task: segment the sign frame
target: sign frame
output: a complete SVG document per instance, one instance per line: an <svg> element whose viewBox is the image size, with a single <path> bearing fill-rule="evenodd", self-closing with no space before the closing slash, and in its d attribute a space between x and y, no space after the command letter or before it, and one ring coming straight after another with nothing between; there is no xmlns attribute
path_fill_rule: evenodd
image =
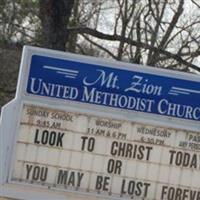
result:
<svg viewBox="0 0 200 200"><path fill-rule="evenodd" d="M54 191L56 190L51 191L48 189L40 189L40 187L32 185L9 183L14 160L14 155L10 152L15 152L17 137L19 133L19 126L20 120L19 118L15 121L17 115L21 116L23 104L35 104L53 108L55 101L48 97L44 98L39 96L35 96L25 93L26 89L32 56L36 54L61 59L65 59L74 60L86 63L96 64L97 62L101 64L112 68L133 70L133 65L135 71L141 72L145 71L146 73L162 75L165 74L166 77L172 77L185 80L189 80L199 82L199 76L197 75L180 72L173 72L163 69L157 69L144 66L144 67L134 64L104 60L86 56L82 56L64 52L48 50L35 47L25 46L23 51L20 70L17 87L17 90L15 98L12 102L3 107L2 112L3 117L1 117L0 136L4 144L1 144L1 156L3 161L0 166L3 170L0 175L0 182L2 185L0 188L0 194L9 197L21 198L21 196L27 199L33 200L56 199L64 200L68 195L70 199L84 199L82 200L91 199L104 199L105 196L91 194L84 197L81 197L82 193L78 193L74 196L73 192L67 191L67 195L65 192ZM71 101L64 101L57 99L57 103L56 108L58 109L84 113L128 121L137 122L152 125L192 131L200 131L200 122L164 116L159 116L152 114L138 113L134 111L125 110L87 104ZM12 120L14 125L11 130L9 124L4 119L13 114ZM7 176L3 176L3 172L9 165L9 179ZM24 195L24 187L26 187L29 192ZM9 132L10 134L5 136L4 132ZM117 200L122 198L113 198ZM158 117L160 121L157 121Z"/></svg>
<svg viewBox="0 0 200 200"><path fill-rule="evenodd" d="M32 184L26 183L18 183L15 181L9 181L12 186L20 187L24 187L32 189L38 192L38 190L44 190L42 193L48 192L53 193L51 192L55 192L58 194L62 194L67 196L68 192L69 193L73 196L74 195L81 195L95 199L95 198L110 199L122 199L116 197L108 196L101 194L89 193L78 191L72 191L68 190L64 191L62 189L56 188L49 189L48 186L30 185ZM136 122L132 120L127 118L122 117L121 119L116 119L116 116L112 116L114 115L107 113L106 115L104 112L98 113L98 114L93 111L92 111L88 113L87 110L80 110L77 108L69 107L64 109L62 108L56 110L58 110L68 112L73 112L83 114L93 115L94 117L98 117L111 118L114 120L119 120L131 122L135 123ZM35 102L25 101L20 107L20 116L22 112L22 108L25 103L25 105L29 104L45 108L55 109L55 108L52 103L52 105L47 105L43 103L39 103ZM13 165L14 164L10 165L9 175L9 179L11 179L11 174ZM152 124L148 123L148 124L140 122L140 124L143 124L147 126L152 126ZM13 163L16 157L14 153L12 156L12 163ZM15 153L16 151L16 144L15 142L14 151ZM179 129L179 131L188 131L184 129L183 129ZM59 199L62 197L59 195L55 198ZM169 128L165 126L161 127L158 128ZM129 198L123 197L123 199L131 199ZM18 136L16 134L15 138L16 140ZM36 192L32 192L34 193L33 197L34 196ZM19 131L16 132L19 134ZM18 128L19 130L19 125Z"/></svg>

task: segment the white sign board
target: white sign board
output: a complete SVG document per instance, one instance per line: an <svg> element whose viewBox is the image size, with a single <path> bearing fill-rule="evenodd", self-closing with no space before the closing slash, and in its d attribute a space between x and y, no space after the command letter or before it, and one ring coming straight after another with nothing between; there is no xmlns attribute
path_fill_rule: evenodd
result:
<svg viewBox="0 0 200 200"><path fill-rule="evenodd" d="M40 106L25 104L23 106L17 142L15 162L11 174L11 181L16 182L33 185L37 185L51 189L57 189L65 191L77 191L92 194L100 194L106 197L131 198L142 199L146 198L151 199L186 199L186 195L190 199L196 199L200 194L199 187L200 173L199 175L200 163L200 136L198 132L194 132L160 127L96 116L83 113L71 112Z"/></svg>
<svg viewBox="0 0 200 200"><path fill-rule="evenodd" d="M27 199L103 199L108 198L112 199L185 200L198 200L200 196L200 137L199 132L200 128L199 121L200 107L198 101L190 102L186 105L182 96L187 94L189 99L195 97L199 98L198 91L199 85L198 76L189 77L184 74L174 74L164 71L168 76L162 78L163 70L157 70L154 76L152 71L146 68L146 74L137 68L130 71L133 75L129 86L119 81L131 68L121 63L102 63L95 59L30 47L26 47L22 64L16 99L9 105L4 108L1 126L1 137L3 142L1 146L3 162L1 164L2 172L1 176L2 192L5 196ZM98 61L98 66L93 66L94 72L77 70L78 65L86 68ZM165 80L169 79L173 82L158 85L156 78ZM187 82L191 88L185 89L179 85ZM12 126L8 123L8 117L11 118ZM124 65L126 70L122 70L119 65ZM58 83L54 76L60 76ZM145 77L143 87L141 77ZM115 65L117 69L108 67ZM119 89L123 87L123 92Z"/></svg>

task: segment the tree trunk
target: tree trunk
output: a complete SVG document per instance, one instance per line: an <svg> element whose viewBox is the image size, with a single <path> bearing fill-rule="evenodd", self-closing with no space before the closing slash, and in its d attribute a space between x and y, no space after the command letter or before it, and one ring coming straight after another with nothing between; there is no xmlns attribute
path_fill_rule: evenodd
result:
<svg viewBox="0 0 200 200"><path fill-rule="evenodd" d="M71 14L72 8L73 8L74 0L41 0L39 1L40 11L40 16L42 28L42 43L43 47L59 50L61 50L65 51L65 46L68 39L69 32L68 34L67 28Z"/></svg>
<svg viewBox="0 0 200 200"><path fill-rule="evenodd" d="M72 24L73 27L77 27L79 24L79 19L78 15L79 11L79 1L81 0L74 0L74 4L73 11L72 21L69 23ZM69 50L69 51L74 53L76 52L77 36L78 36L77 33L73 33L75 34L70 34L68 40L67 50Z"/></svg>

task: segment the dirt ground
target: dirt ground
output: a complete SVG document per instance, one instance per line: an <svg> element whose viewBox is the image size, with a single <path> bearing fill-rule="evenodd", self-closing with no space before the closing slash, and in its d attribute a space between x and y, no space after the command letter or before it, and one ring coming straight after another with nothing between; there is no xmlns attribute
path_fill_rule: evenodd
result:
<svg viewBox="0 0 200 200"><path fill-rule="evenodd" d="M18 75L20 62L21 56L21 50L19 49L13 48L15 49L8 49L0 48L0 109L1 111L1 107L9 101L14 98L15 93L16 89Z"/></svg>

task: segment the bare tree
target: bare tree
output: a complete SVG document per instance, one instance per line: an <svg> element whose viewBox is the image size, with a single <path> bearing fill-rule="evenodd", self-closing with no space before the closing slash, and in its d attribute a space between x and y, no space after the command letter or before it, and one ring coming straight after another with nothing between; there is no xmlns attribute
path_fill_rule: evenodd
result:
<svg viewBox="0 0 200 200"><path fill-rule="evenodd" d="M101 51L118 60L128 60L129 62L133 62L150 65L158 67L162 67L187 71L195 70L196 71L200 71L199 67L195 65L195 61L200 54L199 48L200 38L200 33L197 32L197 27L200 28L200 14L197 10L190 19L185 12L186 8L185 4L185 0L146 0L142 1L134 0L118 0L116 1L110 1L110 12L116 14L109 16L114 23L114 25L110 28L109 32L102 31L106 25L102 24L103 25L95 27L91 23L81 24L77 27L71 27L70 32L84 36L84 39ZM101 18L105 13L101 3L101 10L93 14L96 16L98 12L98 17ZM107 41L113 44L113 49L105 45Z"/></svg>
<svg viewBox="0 0 200 200"><path fill-rule="evenodd" d="M187 4L191 3L193 12L187 13L186 0L89 0L62 0L58 1L54 0L24 1L19 2L14 0L0 1L0 42L5 41L11 42L16 41L20 43L29 43L50 48L82 53L86 54L94 52L96 55L115 58L113 59L167 68L188 71L194 70L199 72L198 59L200 55L200 35L199 31L200 25L200 20L199 2L196 0L187 0Z"/></svg>
<svg viewBox="0 0 200 200"><path fill-rule="evenodd" d="M200 5L198 0L100 0L32 0L28 1L4 0L0 0L0 44L1 61L6 64L1 69L2 80L0 86L0 95L3 103L13 97L15 89L13 83L8 83L4 75L8 70L9 76L16 81L17 77L17 73L16 66L8 65L8 60L6 60L7 48L9 53L14 49L19 53L23 44L30 44L50 48L96 56L106 57L110 57L114 59L135 63L151 65L155 67L160 67L185 71L200 72L199 60L200 54L200 9ZM18 64L20 55L14 59ZM191 10L187 10L189 6L190 5ZM7 66L12 69L7 70Z"/></svg>

